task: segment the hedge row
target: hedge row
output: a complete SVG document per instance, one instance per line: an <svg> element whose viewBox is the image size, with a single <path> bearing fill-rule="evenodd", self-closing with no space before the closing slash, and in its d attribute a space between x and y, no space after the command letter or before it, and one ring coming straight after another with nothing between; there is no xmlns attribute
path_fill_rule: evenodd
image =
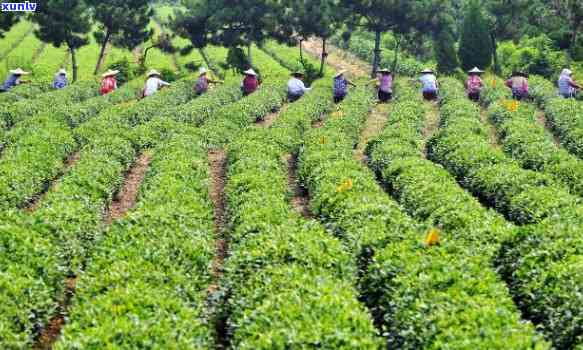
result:
<svg viewBox="0 0 583 350"><path fill-rule="evenodd" d="M8 319L13 319L16 325L22 325L18 328L3 328L0 344L3 348L17 348L19 343L13 341L16 337L31 344L40 324L46 324L54 312L56 302L61 295L65 275L71 275L82 269L86 252L100 231L104 209L123 180L123 173L128 167L134 156L134 150L130 142L122 137L104 137L101 142L84 148L81 152L81 159L71 171L60 182L55 190L49 193L43 200L40 207L32 214L35 224L33 229L38 231L41 237L46 237L51 252L50 259L46 259L45 269L59 272L58 276L43 291L32 291L26 284L16 285L12 293L14 299L13 303L20 306L3 315ZM36 315L30 319L19 319L24 314ZM17 271L17 276L26 276L27 270ZM4 253L8 259L12 259L9 252ZM43 280L37 279L38 284ZM37 299L42 296L42 300Z"/></svg>
<svg viewBox="0 0 583 350"><path fill-rule="evenodd" d="M7 106L18 101L25 100L38 97L41 94L51 91L51 81L35 81L33 82L19 85L6 92L0 93L0 105Z"/></svg>
<svg viewBox="0 0 583 350"><path fill-rule="evenodd" d="M390 334L390 327L396 320L391 317L392 313L384 304L380 302L380 298L391 298L391 295L386 295L385 282L377 284L371 282L383 271L378 268L377 259L381 259L388 245L417 233L417 226L401 209L395 202L386 195L376 181L374 174L354 158L353 151L374 101L371 92L365 89L356 90L342 103L337 111L331 114L322 128L309 131L306 137L306 144L300 155L300 177L310 191L312 211L334 232L343 239L359 269L361 298L369 307L389 346L394 343L394 334Z"/></svg>
<svg viewBox="0 0 583 350"><path fill-rule="evenodd" d="M571 195L550 176L521 168L518 163L508 158L503 151L489 145L487 128L480 121L478 107L467 99L460 83L452 79L442 79L443 102L441 109L441 129L429 143L429 157L449 170L461 184L491 206L504 214L511 220L520 224L540 222L544 218L569 211L577 203L577 199Z"/></svg>
<svg viewBox="0 0 583 350"><path fill-rule="evenodd" d="M116 348L142 348L209 349L213 344L213 327L204 317L206 290L211 281L210 267L214 254L212 202L209 197L209 167L206 161L206 152L184 126L183 134L174 136L162 145L156 148L145 181L140 190L139 203L126 219L114 224L92 252L88 270L79 278L74 302L61 338L54 349Z"/></svg>
<svg viewBox="0 0 583 350"><path fill-rule="evenodd" d="M59 260L58 249L43 229L30 218L20 214L3 212L0 216L0 244L2 248L0 252L0 287L2 291L0 295L0 346L4 349L21 349L31 347L33 336L56 310L55 296L62 294L64 277L64 273Z"/></svg>
<svg viewBox="0 0 583 350"><path fill-rule="evenodd" d="M117 106L97 118L93 119L73 131L82 146L79 162L72 169L59 183L53 191L49 192L33 215L36 221L43 224L42 235L53 238L52 242L57 254L50 254L59 258L58 265L51 265L63 274L74 275L91 264L91 260L87 261L90 252L101 238L104 211L123 182L123 175L130 165L142 143L149 145L158 145L161 138L166 138L184 127L171 119L155 117L156 113L165 112L163 108L147 112L145 117L138 119L141 123L138 128L132 128L131 120L124 119L112 113L117 110L133 115L137 114L137 103L127 105ZM151 98L158 101L158 107L175 108L190 93L176 90L184 89L192 90L192 85L184 82ZM40 314L46 316L33 324L35 325L46 324L48 315L52 315L57 296L62 294L46 290L42 296L51 295L54 299L44 299L44 304L36 303L26 310L26 314ZM25 327L20 327L16 334L26 341L31 342L36 330L29 320ZM28 305L22 300L28 300L24 288L14 293L21 298L16 300L18 305ZM58 289L63 283L62 277L53 288ZM198 145L203 146L200 135L196 139ZM166 191L169 186L159 187L160 191ZM150 224L160 216L153 215ZM173 315L173 309L168 309L168 315ZM188 320L192 314L185 310ZM201 339L209 340L206 334ZM144 221L144 227L151 226ZM196 323L191 323L191 327L196 327ZM163 95L164 99L154 98ZM186 132L197 133L190 129ZM210 93L222 91L217 89ZM69 345L74 348L78 345Z"/></svg>
<svg viewBox="0 0 583 350"><path fill-rule="evenodd" d="M488 144L486 131L479 121L479 112L474 105L466 101L459 83L447 80L441 84L445 96L442 111L442 129L432 141L431 154L434 159L441 163L467 187L518 222L540 222L539 224L522 228L518 234L504 243L496 263L525 317L532 320L556 348L573 349L581 344L581 322L583 314L580 285L581 272L573 269L578 263L583 246L574 231L581 229L580 215L581 211L577 198L565 192L546 175L518 168L517 164L507 158Z"/></svg>
<svg viewBox="0 0 583 350"><path fill-rule="evenodd" d="M287 165L281 156L298 147L298 140L289 140L289 134L300 139L311 123L332 107L325 85L316 83L315 89L281 113L271 129L249 129L229 146L227 198L231 230L231 255L226 263L225 285L229 292L227 308L232 346L239 349L305 348L314 347L325 349L381 349L380 339L365 309L359 304L354 286L355 265L338 240L329 235L320 225L302 219L292 208L288 200Z"/></svg>
<svg viewBox="0 0 583 350"><path fill-rule="evenodd" d="M0 163L0 208L4 209L24 206L46 187L52 179L58 176L62 170L66 160L78 147L71 129L76 123L95 117L99 112L116 103L124 102L135 98L135 90L123 88L107 96L92 98L65 110L58 111L53 114L39 114L16 124L7 135L5 148Z"/></svg>
<svg viewBox="0 0 583 350"><path fill-rule="evenodd" d="M39 207L32 215L35 224L34 229L39 232L40 237L49 237L52 261L47 261L46 269L58 271L59 275L43 290L30 297L30 286L23 281L21 285L17 285L13 293L14 304L25 306L20 309L12 309L13 314L6 313L7 319L14 319L17 328L8 329L0 338L7 339L5 343L0 342L3 347L12 347L16 340L31 343L40 328L54 312L55 306L63 288L65 275L73 276L85 268L90 251L101 237L103 226L103 216L114 195L122 184L124 173L130 166L136 155L136 140L145 138L138 138L126 122L111 118L106 128L86 128L83 136L92 141L82 145L78 162L43 199ZM149 137L162 137L172 133L181 127L174 122L167 120L163 123L168 132L162 133L153 131L146 133ZM83 125L97 124L111 115L103 115ZM144 125L141 130L156 129L161 128L156 122L150 126ZM20 320L18 315L35 315L29 319ZM168 99L166 103L172 103L172 92L165 93ZM159 143L151 140L151 144Z"/></svg>
<svg viewBox="0 0 583 350"><path fill-rule="evenodd" d="M513 234L512 226L495 213L482 207L476 199L459 187L455 179L442 167L422 158L423 140L422 130L427 109L413 87L397 84L398 100L393 106L387 127L367 148L371 166L388 189L409 214L432 227L441 228L440 247L425 247L422 235L414 234L392 243L375 257L362 284L371 304L386 312L385 318L391 346L401 349L415 349L438 348L446 344L449 349L527 349L548 347L536 334L533 326L522 321L505 285L499 280L493 268L488 268L501 242Z"/></svg>
<svg viewBox="0 0 583 350"><path fill-rule="evenodd" d="M397 204L386 196L376 182L374 174L363 167L361 163L354 159L353 150L358 141L360 131L374 102L371 91L364 89L357 89L335 111L329 115L324 127L312 130L306 134L306 142L300 153L300 178L311 194L311 207L313 212L332 225L333 229L344 239L355 256L367 256L377 247L381 247L391 240L412 228L412 222L400 209ZM394 231L395 237L387 232Z"/></svg>
<svg viewBox="0 0 583 350"><path fill-rule="evenodd" d="M530 105L523 103L515 104L503 96L502 98L488 98L491 102L488 109L489 118L496 124L500 140L506 153L518 162L524 168L542 172L556 179L559 183L563 184L570 189L572 193L580 196L583 195L583 162L562 148L557 147L544 127L537 123L537 110ZM496 89L488 89L484 95L496 94Z"/></svg>
<svg viewBox="0 0 583 350"><path fill-rule="evenodd" d="M531 84L537 87L533 89L532 94L537 102L545 112L546 118L552 128L554 133L559 137L561 143L567 150L581 159L583 159L583 104L579 101L572 99L567 100L556 96L556 89L552 84L540 77L531 77Z"/></svg>
<svg viewBox="0 0 583 350"><path fill-rule="evenodd" d="M64 89L42 94L31 100L24 100L8 105L0 106L0 126L4 129L8 128L15 124L35 115L41 113L50 115L55 111L69 108L75 104L90 98L97 96L99 91L97 82L93 81L84 81L72 85Z"/></svg>

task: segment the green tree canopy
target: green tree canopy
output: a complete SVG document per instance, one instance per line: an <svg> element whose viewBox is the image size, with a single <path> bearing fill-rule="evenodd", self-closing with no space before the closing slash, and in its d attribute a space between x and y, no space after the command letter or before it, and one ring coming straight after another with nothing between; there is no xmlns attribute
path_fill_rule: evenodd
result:
<svg viewBox="0 0 583 350"><path fill-rule="evenodd" d="M123 48L131 50L150 39L153 35L153 31L148 26L153 15L153 11L147 1L141 0L87 0L89 4L93 7L93 15L94 19L99 25L99 30L95 33L95 37L100 44L101 48L98 60L96 64L95 73L97 75L102 63L106 46L110 43L117 47Z"/></svg>
<svg viewBox="0 0 583 350"><path fill-rule="evenodd" d="M51 43L57 47L65 44L69 49L71 56L73 75L73 81L77 81L77 71L76 50L88 43L87 36L91 28L90 20L86 5L83 0L46 0L43 5L38 7L32 18L39 26L35 33L38 38L44 42Z"/></svg>
<svg viewBox="0 0 583 350"><path fill-rule="evenodd" d="M488 23L485 17L480 4L477 0L471 0L466 10L462 27L458 55L463 69L468 70L474 67L478 67L484 69L491 66L493 54L493 50L489 27Z"/></svg>

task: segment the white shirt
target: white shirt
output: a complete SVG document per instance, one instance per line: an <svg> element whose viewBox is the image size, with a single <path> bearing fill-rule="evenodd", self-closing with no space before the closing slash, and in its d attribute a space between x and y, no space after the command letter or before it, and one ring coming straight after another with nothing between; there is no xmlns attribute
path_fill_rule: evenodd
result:
<svg viewBox="0 0 583 350"><path fill-rule="evenodd" d="M288 93L294 95L303 95L305 91L309 91L312 89L310 88L306 88L302 80L301 80L297 78L293 78L289 80L288 85Z"/></svg>
<svg viewBox="0 0 583 350"><path fill-rule="evenodd" d="M151 77L146 81L146 85L144 91L144 96L150 96L157 92L162 86L169 86L170 84L156 77Z"/></svg>
<svg viewBox="0 0 583 350"><path fill-rule="evenodd" d="M422 84L422 88L424 92L430 91L437 91L437 80L434 74L425 74L420 77L420 80Z"/></svg>

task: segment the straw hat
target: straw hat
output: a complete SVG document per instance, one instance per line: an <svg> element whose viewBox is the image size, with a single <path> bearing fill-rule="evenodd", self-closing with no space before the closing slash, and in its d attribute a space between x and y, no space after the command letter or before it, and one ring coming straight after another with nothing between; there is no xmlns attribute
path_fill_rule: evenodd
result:
<svg viewBox="0 0 583 350"><path fill-rule="evenodd" d="M430 68L426 68L420 72L423 74L429 74L433 73L433 70Z"/></svg>
<svg viewBox="0 0 583 350"><path fill-rule="evenodd" d="M201 67L199 70L199 75L202 75L207 73L208 71L205 67Z"/></svg>
<svg viewBox="0 0 583 350"><path fill-rule="evenodd" d="M22 68L16 68L18 69L10 70L11 75L12 74L17 75L25 75L30 73L28 72L27 72L21 69Z"/></svg>
<svg viewBox="0 0 583 350"><path fill-rule="evenodd" d="M473 69L468 72L468 73L473 74L481 74L485 72L476 67L473 68Z"/></svg>
<svg viewBox="0 0 583 350"><path fill-rule="evenodd" d="M246 75L257 76L257 74L253 69L249 69L243 72Z"/></svg>
<svg viewBox="0 0 583 350"><path fill-rule="evenodd" d="M147 73L147 77L150 77L155 75L160 76L161 76L160 72L156 71L158 70L153 69L151 70Z"/></svg>
<svg viewBox="0 0 583 350"><path fill-rule="evenodd" d="M382 68L377 71L380 73L391 73L391 70L387 68Z"/></svg>
<svg viewBox="0 0 583 350"><path fill-rule="evenodd" d="M293 73L290 75L295 76L304 76L304 72L298 70L298 71L291 72Z"/></svg>
<svg viewBox="0 0 583 350"><path fill-rule="evenodd" d="M343 69L343 70L338 71L335 76L335 78L337 78L341 76L347 72L347 71Z"/></svg>
<svg viewBox="0 0 583 350"><path fill-rule="evenodd" d="M109 70L102 74L102 77L105 77L117 75L119 72L119 70L110 70L112 69Z"/></svg>
<svg viewBox="0 0 583 350"><path fill-rule="evenodd" d="M57 73L59 75L65 75L65 76L67 75L67 71L65 69L61 68Z"/></svg>

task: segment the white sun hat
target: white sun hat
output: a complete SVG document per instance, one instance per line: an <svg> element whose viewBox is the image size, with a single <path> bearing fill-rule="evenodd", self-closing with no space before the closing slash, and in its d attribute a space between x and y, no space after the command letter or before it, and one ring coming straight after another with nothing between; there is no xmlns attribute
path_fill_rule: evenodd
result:
<svg viewBox="0 0 583 350"><path fill-rule="evenodd" d="M202 75L207 73L208 71L205 67L201 67L199 70L199 75Z"/></svg>
<svg viewBox="0 0 583 350"><path fill-rule="evenodd" d="M572 75L572 71L569 69L563 69L562 73L561 74L561 75L565 75L569 76Z"/></svg>
<svg viewBox="0 0 583 350"><path fill-rule="evenodd" d="M247 75L257 76L257 73L252 69L250 69L243 72L246 76Z"/></svg>
<svg viewBox="0 0 583 350"><path fill-rule="evenodd" d="M420 72L423 74L429 74L433 73L433 70L430 68L426 68Z"/></svg>
<svg viewBox="0 0 583 350"><path fill-rule="evenodd" d="M119 72L119 70L109 70L107 71L101 75L103 76L101 77L105 77L117 75Z"/></svg>
<svg viewBox="0 0 583 350"><path fill-rule="evenodd" d="M473 69L468 72L471 73L475 73L480 74L478 73L483 73L485 72L476 67L473 68Z"/></svg>
<svg viewBox="0 0 583 350"><path fill-rule="evenodd" d="M147 77L150 77L154 75L161 76L160 72L156 71L158 70L153 69L148 72Z"/></svg>
<svg viewBox="0 0 583 350"><path fill-rule="evenodd" d="M391 73L391 70L387 68L382 68L377 71L380 73Z"/></svg>
<svg viewBox="0 0 583 350"><path fill-rule="evenodd" d="M348 70L343 70L345 69L338 71L335 76L335 78L336 78L346 73L347 71Z"/></svg>
<svg viewBox="0 0 583 350"><path fill-rule="evenodd" d="M11 75L12 74L19 75L25 75L30 73L28 72L27 72L21 69L22 68L16 68L18 69L10 70Z"/></svg>
<svg viewBox="0 0 583 350"><path fill-rule="evenodd" d="M65 75L65 76L67 75L67 71L65 69L61 68L57 73L59 75Z"/></svg>

